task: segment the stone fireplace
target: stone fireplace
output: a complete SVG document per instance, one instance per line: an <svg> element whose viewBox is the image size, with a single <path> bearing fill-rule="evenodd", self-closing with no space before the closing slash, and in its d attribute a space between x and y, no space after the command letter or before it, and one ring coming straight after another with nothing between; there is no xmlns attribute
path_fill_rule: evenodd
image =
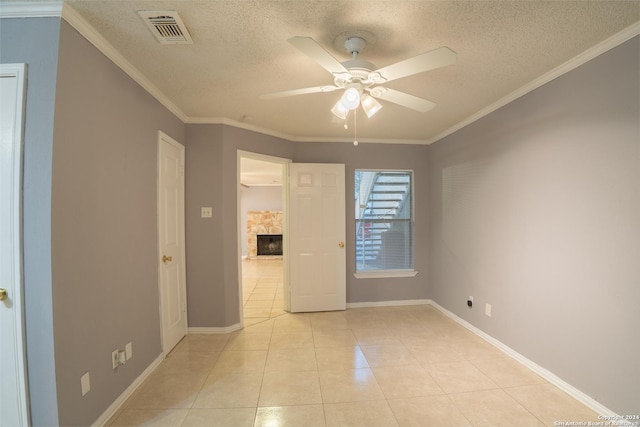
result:
<svg viewBox="0 0 640 427"><path fill-rule="evenodd" d="M277 253L278 239L279 243L280 255L282 255L282 211L247 211L247 239L248 237L247 254L248 258L255 259L258 255L258 235L262 236L263 248ZM274 253L265 253L264 255L277 255Z"/></svg>

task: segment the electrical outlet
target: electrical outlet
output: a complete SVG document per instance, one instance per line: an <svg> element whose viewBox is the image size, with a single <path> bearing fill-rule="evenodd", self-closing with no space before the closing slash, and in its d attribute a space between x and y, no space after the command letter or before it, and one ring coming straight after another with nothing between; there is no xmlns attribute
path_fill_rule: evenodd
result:
<svg viewBox="0 0 640 427"><path fill-rule="evenodd" d="M119 350L117 349L113 351L112 352L111 356L112 364L112 369L116 369L119 365L118 360L118 354Z"/></svg>
<svg viewBox="0 0 640 427"><path fill-rule="evenodd" d="M115 370L117 367L125 364L127 360L125 350L119 349L117 349L113 351L112 352L111 356L112 360L112 368Z"/></svg>
<svg viewBox="0 0 640 427"><path fill-rule="evenodd" d="M467 302L467 306L470 308L472 308L473 304L473 296L469 296Z"/></svg>
<svg viewBox="0 0 640 427"><path fill-rule="evenodd" d="M491 305L487 303L485 306L485 315L489 317L493 316L492 315L492 307Z"/></svg>
<svg viewBox="0 0 640 427"><path fill-rule="evenodd" d="M86 372L81 378L81 388L82 396L86 395L90 390L90 377L89 372Z"/></svg>
<svg viewBox="0 0 640 427"><path fill-rule="evenodd" d="M132 358L132 342L128 342L130 343L126 344L125 349L126 360L128 360Z"/></svg>

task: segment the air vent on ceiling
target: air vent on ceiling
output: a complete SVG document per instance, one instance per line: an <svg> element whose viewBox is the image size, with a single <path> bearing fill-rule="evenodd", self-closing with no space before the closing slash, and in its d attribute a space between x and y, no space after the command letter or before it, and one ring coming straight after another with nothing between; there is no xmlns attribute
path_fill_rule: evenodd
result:
<svg viewBox="0 0 640 427"><path fill-rule="evenodd" d="M176 11L138 11L139 14L161 44L193 44L193 41L185 25Z"/></svg>

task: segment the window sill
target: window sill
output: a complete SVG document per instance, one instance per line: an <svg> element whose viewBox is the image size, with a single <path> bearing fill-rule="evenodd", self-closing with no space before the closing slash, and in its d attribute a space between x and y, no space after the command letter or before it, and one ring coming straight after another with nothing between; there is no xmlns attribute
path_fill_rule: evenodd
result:
<svg viewBox="0 0 640 427"><path fill-rule="evenodd" d="M415 277L418 273L418 271L412 270L372 270L370 271L365 271L354 273L354 277L359 279L366 278L394 278Z"/></svg>

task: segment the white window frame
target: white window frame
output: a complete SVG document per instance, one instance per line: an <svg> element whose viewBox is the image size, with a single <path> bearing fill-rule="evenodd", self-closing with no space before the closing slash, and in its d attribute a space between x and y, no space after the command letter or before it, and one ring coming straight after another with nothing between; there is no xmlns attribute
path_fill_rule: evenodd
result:
<svg viewBox="0 0 640 427"><path fill-rule="evenodd" d="M411 216L410 220L411 226L411 236L412 244L411 253L414 269L395 269L373 270L357 270L357 259L356 262L356 270L353 274L354 277L359 279L378 278L395 278L414 277L419 273L415 268L415 194L415 172L411 169L374 169L358 168L354 170L354 192L355 190L355 174L358 172L409 172L411 175L411 181L410 190L411 204L410 208ZM357 201L354 200L353 212L355 213ZM357 249L354 244L354 256ZM358 220L354 216L354 221Z"/></svg>

